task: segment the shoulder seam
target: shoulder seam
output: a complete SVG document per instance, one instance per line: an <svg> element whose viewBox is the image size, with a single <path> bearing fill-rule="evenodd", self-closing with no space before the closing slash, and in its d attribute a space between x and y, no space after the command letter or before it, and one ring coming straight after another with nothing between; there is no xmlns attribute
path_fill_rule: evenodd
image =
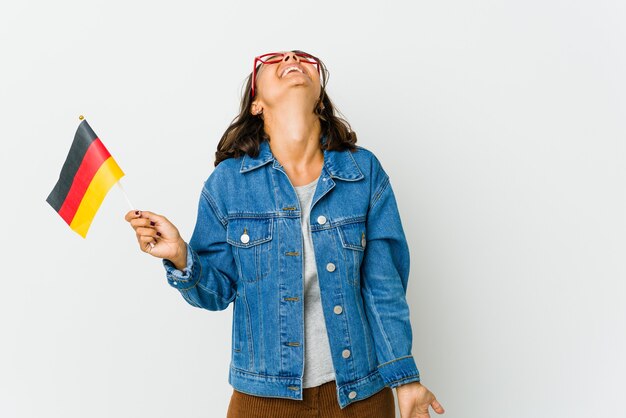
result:
<svg viewBox="0 0 626 418"><path fill-rule="evenodd" d="M369 206L369 210L373 209L377 202L379 202L381 197L383 193L390 183L389 177L386 173L380 187L379 185L373 196L371 202Z"/></svg>
<svg viewBox="0 0 626 418"><path fill-rule="evenodd" d="M215 201L210 195L208 191L207 192L206 187L203 187L201 193L201 194L207 201L211 207L213 211L224 228L225 228L228 223L226 216L222 214L217 205Z"/></svg>

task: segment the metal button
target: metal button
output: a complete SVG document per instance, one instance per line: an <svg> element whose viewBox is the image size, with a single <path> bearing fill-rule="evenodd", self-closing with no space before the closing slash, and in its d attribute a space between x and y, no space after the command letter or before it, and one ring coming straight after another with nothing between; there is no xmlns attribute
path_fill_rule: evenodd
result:
<svg viewBox="0 0 626 418"><path fill-rule="evenodd" d="M317 222L320 224L325 224L327 220L325 216L321 215L319 217L318 215Z"/></svg>
<svg viewBox="0 0 626 418"><path fill-rule="evenodd" d="M327 271L331 272L335 271L336 267L334 264L335 263L329 262L326 266Z"/></svg>
<svg viewBox="0 0 626 418"><path fill-rule="evenodd" d="M350 357L351 353L349 349L344 349L346 350L343 350L342 354L343 358L347 358Z"/></svg>
<svg viewBox="0 0 626 418"><path fill-rule="evenodd" d="M363 236L361 240L361 244L363 248L364 247L366 246L366 240L364 236Z"/></svg>
<svg viewBox="0 0 626 418"><path fill-rule="evenodd" d="M249 234L245 233L241 235L240 239L242 243L248 243L250 240Z"/></svg>
<svg viewBox="0 0 626 418"><path fill-rule="evenodd" d="M173 281L173 285L177 285L177 281Z"/></svg>
<svg viewBox="0 0 626 418"><path fill-rule="evenodd" d="M341 306L340 305L336 305L334 308L334 313L337 314L341 314L343 310Z"/></svg>
<svg viewBox="0 0 626 418"><path fill-rule="evenodd" d="M357 395L358 394L354 391L351 391L348 395L348 396L350 399L354 399Z"/></svg>

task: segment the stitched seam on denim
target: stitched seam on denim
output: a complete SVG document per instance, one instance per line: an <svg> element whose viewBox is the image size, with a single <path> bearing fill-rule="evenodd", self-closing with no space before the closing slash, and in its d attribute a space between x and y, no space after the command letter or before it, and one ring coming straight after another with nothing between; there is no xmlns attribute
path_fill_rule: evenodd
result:
<svg viewBox="0 0 626 418"><path fill-rule="evenodd" d="M332 220L330 226L333 227L338 227L355 223L359 223L364 222L368 219L366 215L357 215L359 216L354 216L346 218Z"/></svg>
<svg viewBox="0 0 626 418"><path fill-rule="evenodd" d="M190 248L192 252L194 266L199 265L200 271L196 280L193 286L184 289L182 290L187 290L197 286L199 287L208 293L212 294L221 300L221 302L227 305L234 299L234 297L227 299L223 296L207 288L200 283L200 280L202 276L202 265L196 253L194 253L192 248ZM201 192L201 194L207 200L218 219L226 230L226 225L224 221L220 217L221 212L219 210L215 204L214 206L213 200L208 193L204 187ZM190 280L193 275L194 274L190 274Z"/></svg>
<svg viewBox="0 0 626 418"><path fill-rule="evenodd" d="M225 229L227 227L226 226L228 222L226 218L221 212L218 207L215 201L206 190L206 188L202 188L201 194L207 201L211 207L220 222Z"/></svg>
<svg viewBox="0 0 626 418"><path fill-rule="evenodd" d="M258 362L260 370L267 370L265 364L265 359L264 352L265 354L264 345L264 339L262 336L265 335L264 332L263 321L259 321L259 334L261 337L258 340L259 347L258 354L259 359ZM257 286L257 296L258 300L262 300L261 291L261 286ZM258 304L259 317L262 317L263 307L262 309L263 303Z"/></svg>
<svg viewBox="0 0 626 418"><path fill-rule="evenodd" d="M184 273L180 274L180 278L175 272L182 271L177 269L170 260L164 259L166 267L166 273L169 280L176 281L187 283L191 281L193 277L193 266L189 271L188 269L189 277L187 278L183 278Z"/></svg>
<svg viewBox="0 0 626 418"><path fill-rule="evenodd" d="M194 266L189 270L189 279L181 279L177 277L172 273L168 272L167 276L169 281L176 282L180 282L184 284L188 284L194 276L193 273L195 270L195 261L193 262ZM187 287L183 287L175 285L173 285L174 287L180 291L190 289L196 286L197 282L199 281L199 277L197 277L195 282L191 286Z"/></svg>
<svg viewBox="0 0 626 418"><path fill-rule="evenodd" d="M339 253L343 261L345 268L341 270L345 275L347 282L353 286L354 286L351 276L350 272L351 268L350 263L353 263L353 259L348 259L347 254L346 256L346 251L340 250ZM330 234L331 238L333 241L332 247L337 247L338 245L337 241L336 234ZM341 232L339 228L336 228L336 231L339 236L339 243L343 248L343 240L341 236Z"/></svg>
<svg viewBox="0 0 626 418"><path fill-rule="evenodd" d="M201 277L202 270L202 266L199 262L197 263L200 267L200 271L198 276L192 286L186 287L187 288L177 287L177 289L182 290L186 290L191 289L198 285L199 282ZM184 281L186 282L190 281L188 280ZM193 274L189 275L192 276L193 276Z"/></svg>
<svg viewBox="0 0 626 418"><path fill-rule="evenodd" d="M363 377L355 381L358 383L351 383L350 386L357 388L370 383L369 380L371 377L377 374L380 374L378 370L375 370Z"/></svg>
<svg viewBox="0 0 626 418"><path fill-rule="evenodd" d="M249 357L248 360L248 368L253 368L254 362L254 343L252 333L252 322L250 312L250 307L248 301L248 295L246 290L242 302L244 302L245 312L246 335L248 352Z"/></svg>
<svg viewBox="0 0 626 418"><path fill-rule="evenodd" d="M191 305L198 308L202 308L196 302L192 300L190 295L189 294L188 289L181 289L180 291L184 299Z"/></svg>
<svg viewBox="0 0 626 418"><path fill-rule="evenodd" d="M354 250L363 252L365 248L362 245L349 243L348 236L349 232L346 231L345 225L350 225L359 223L362 223L364 228L366 225L366 220L364 219L356 222L344 223L338 224L337 227L340 233L341 243L344 248L348 248Z"/></svg>
<svg viewBox="0 0 626 418"><path fill-rule="evenodd" d="M365 318L365 312L363 312L363 308L361 303L357 299L358 297L355 291L351 294L353 294L357 308L357 311L359 315L364 335L365 347L367 354L368 363L368 367L372 368L372 359L370 353L375 353L375 348L370 346L369 342L367 326L367 322ZM371 329L369 332L371 333Z"/></svg>
<svg viewBox="0 0 626 418"><path fill-rule="evenodd" d="M193 288L198 284L196 283L191 286L187 287L175 287L179 290L188 290Z"/></svg>
<svg viewBox="0 0 626 418"><path fill-rule="evenodd" d="M363 174L360 169L357 163L352 154L352 151L348 152L349 157L351 158L355 166L357 171L359 172L359 176L363 177Z"/></svg>
<svg viewBox="0 0 626 418"><path fill-rule="evenodd" d="M223 297L223 296L214 291L207 288L198 283L198 285L197 286L207 293L209 293L220 299L221 302L228 304L229 301Z"/></svg>
<svg viewBox="0 0 626 418"><path fill-rule="evenodd" d="M252 372L248 370L242 369L238 367L234 366L231 365L230 368L233 369L239 373L246 375L250 375L262 377L268 379L274 380L278 382L288 380L296 380L299 378L296 376L287 376L273 375L263 374Z"/></svg>
<svg viewBox="0 0 626 418"><path fill-rule="evenodd" d="M374 195L370 204L369 210L372 210L373 208L380 199L380 198L390 183L389 175L385 175L385 177L381 184L378 188L374 194Z"/></svg>
<svg viewBox="0 0 626 418"><path fill-rule="evenodd" d="M415 374L417 375L413 375L405 377L398 379L395 380L388 383L388 385L390 385L403 381L414 378L420 378L419 374Z"/></svg>
<svg viewBox="0 0 626 418"><path fill-rule="evenodd" d="M190 277L187 279L181 278L174 275L174 273L170 273L169 280L174 281L181 282L186 284L190 282L191 280L191 274Z"/></svg>
<svg viewBox="0 0 626 418"><path fill-rule="evenodd" d="M411 355L406 355L408 356L403 356L390 361L388 361L379 365L378 367L381 367L394 362L397 361L404 359L414 357Z"/></svg>
<svg viewBox="0 0 626 418"><path fill-rule="evenodd" d="M232 319L232 326L231 343L231 347L233 351L238 351L237 347L236 349L236 344L239 339L238 337L239 327L237 323L237 317L238 311L237 307L237 303L236 300L234 304L233 302Z"/></svg>
<svg viewBox="0 0 626 418"><path fill-rule="evenodd" d="M389 339L387 335L384 331L384 327L380 318L380 315L377 310L373 295L370 291L368 287L365 287L365 291L369 294L372 301L371 304L371 308L374 314L374 317L380 329L380 332L387 347L389 354L393 357L393 351Z"/></svg>
<svg viewBox="0 0 626 418"><path fill-rule="evenodd" d="M200 283L198 282L197 286L201 288L202 290L215 296L221 300L222 302L227 304L230 303L231 300L229 300L223 297L224 296L212 290L207 288Z"/></svg>
<svg viewBox="0 0 626 418"><path fill-rule="evenodd" d="M175 281L185 282L186 283L190 281L192 277L189 274L189 278L185 279L186 278L179 277L173 272L176 271L175 267L166 266L173 270L167 270L166 274L170 280Z"/></svg>

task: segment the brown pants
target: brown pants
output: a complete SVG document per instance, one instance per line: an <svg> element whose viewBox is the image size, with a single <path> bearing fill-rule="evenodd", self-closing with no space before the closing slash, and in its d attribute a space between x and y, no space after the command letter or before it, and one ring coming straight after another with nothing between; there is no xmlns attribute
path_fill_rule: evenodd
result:
<svg viewBox="0 0 626 418"><path fill-rule="evenodd" d="M395 418L395 405L392 389L386 386L381 390L367 398L352 403L341 410L337 400L335 382L334 380L315 387L303 388L303 400L255 396L233 390L226 418L307 418L311 417L322 418Z"/></svg>

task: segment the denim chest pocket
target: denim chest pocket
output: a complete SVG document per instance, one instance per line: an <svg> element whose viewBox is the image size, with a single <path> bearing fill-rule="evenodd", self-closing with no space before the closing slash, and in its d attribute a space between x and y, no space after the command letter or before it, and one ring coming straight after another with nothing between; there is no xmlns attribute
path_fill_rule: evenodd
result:
<svg viewBox="0 0 626 418"><path fill-rule="evenodd" d="M247 282L254 282L263 279L269 274L270 268L270 257L272 242L273 222L273 218L232 218L227 225L227 242L232 246L236 264L241 278Z"/></svg>
<svg viewBox="0 0 626 418"><path fill-rule="evenodd" d="M346 264L347 274L347 278L350 284L356 286L360 286L360 267L364 257L365 249L367 244L366 239L366 234L365 221L346 223L338 226L337 228L343 250L344 257Z"/></svg>

